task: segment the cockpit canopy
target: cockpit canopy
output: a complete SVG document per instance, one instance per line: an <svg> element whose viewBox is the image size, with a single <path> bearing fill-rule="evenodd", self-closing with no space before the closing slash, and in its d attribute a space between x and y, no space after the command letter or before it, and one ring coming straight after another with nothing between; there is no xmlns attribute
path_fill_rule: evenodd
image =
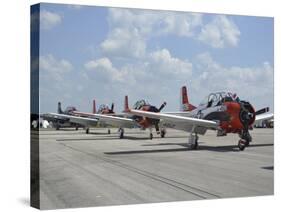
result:
<svg viewBox="0 0 281 212"><path fill-rule="evenodd" d="M205 105L203 106L209 107L213 106L218 106L225 102L239 102L240 100L238 96L234 93L235 94L228 92L218 92L216 93L212 93L210 94L206 97L204 99L200 104L201 106Z"/></svg>
<svg viewBox="0 0 281 212"><path fill-rule="evenodd" d="M133 108L138 110L139 109L145 105L149 105L150 104L146 101L142 99L142 100L137 101L134 105Z"/></svg>
<svg viewBox="0 0 281 212"><path fill-rule="evenodd" d="M109 110L109 106L105 104L102 104L99 106L98 113L101 113L102 111Z"/></svg>
<svg viewBox="0 0 281 212"><path fill-rule="evenodd" d="M66 112L70 112L77 111L77 109L73 106L68 106L65 110Z"/></svg>

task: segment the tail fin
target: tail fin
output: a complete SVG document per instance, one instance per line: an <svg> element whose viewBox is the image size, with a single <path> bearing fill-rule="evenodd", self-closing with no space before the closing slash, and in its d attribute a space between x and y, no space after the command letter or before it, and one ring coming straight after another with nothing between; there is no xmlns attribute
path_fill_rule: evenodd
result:
<svg viewBox="0 0 281 212"><path fill-rule="evenodd" d="M93 114L96 114L96 103L94 99L93 101L93 112L92 110Z"/></svg>
<svg viewBox="0 0 281 212"><path fill-rule="evenodd" d="M63 112L61 108L61 102L58 102L58 106L57 111L58 114L62 114Z"/></svg>
<svg viewBox="0 0 281 212"><path fill-rule="evenodd" d="M183 86L181 90L181 110L184 111L191 111L195 109L196 107L194 105L190 104L188 99L187 90L186 86Z"/></svg>
<svg viewBox="0 0 281 212"><path fill-rule="evenodd" d="M125 97L124 104L124 112L128 112L129 110L128 98L127 94Z"/></svg>

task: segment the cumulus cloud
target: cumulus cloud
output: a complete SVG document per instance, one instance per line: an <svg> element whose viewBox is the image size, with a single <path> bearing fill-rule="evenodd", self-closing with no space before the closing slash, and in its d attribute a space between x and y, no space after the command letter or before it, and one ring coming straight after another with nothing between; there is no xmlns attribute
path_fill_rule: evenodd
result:
<svg viewBox="0 0 281 212"><path fill-rule="evenodd" d="M274 76L273 68L268 62L264 62L264 63L254 67L242 67L236 66L226 67L220 64L212 58L209 53L204 53L197 56L196 64L197 62L196 70L198 76L193 78L193 88L197 91L203 92L205 93L217 91L228 91L235 92L243 97L247 99L254 99L258 102L263 102L266 100L270 101L273 89L273 74Z"/></svg>
<svg viewBox="0 0 281 212"><path fill-rule="evenodd" d="M40 27L45 30L48 30L58 25L62 22L62 18L59 14L45 10L42 10L40 13Z"/></svg>
<svg viewBox="0 0 281 212"><path fill-rule="evenodd" d="M181 78L182 76L187 77L191 76L192 72L192 64L187 60L182 60L178 58L172 56L167 49L162 49L151 53L137 63L138 62L129 63L118 68L114 67L110 59L108 58L101 58L89 61L84 64L84 66L87 71L88 76L95 80L102 80L108 82L121 82L130 84L141 81L143 82L148 81L155 80L155 77L161 76L162 80L165 78L170 79Z"/></svg>
<svg viewBox="0 0 281 212"><path fill-rule="evenodd" d="M152 37L171 34L178 36L185 36L189 37L193 35L196 27L202 24L201 14L162 11L164 12L156 12L152 10L123 9L118 8L111 8L109 11L108 21L109 23L110 31L106 39L101 44L101 48L105 53L114 55L139 58L144 56L146 52L146 41Z"/></svg>
<svg viewBox="0 0 281 212"><path fill-rule="evenodd" d="M99 58L101 59L93 60L92 60L83 65L93 77L94 78L97 80L102 80L106 82L109 81L121 81L123 80L122 75L123 75L121 71L112 66L110 59L106 58Z"/></svg>
<svg viewBox="0 0 281 212"><path fill-rule="evenodd" d="M207 24L202 28L198 38L201 41L215 48L234 47L238 45L240 34L241 34L238 28L235 23L223 15L219 15L214 18L211 22Z"/></svg>
<svg viewBox="0 0 281 212"><path fill-rule="evenodd" d="M101 47L104 52L111 55L119 57L120 56L132 56L136 58L140 58L144 56L146 51L146 43L144 39L138 31L139 30L135 29L130 30L125 28L115 28L109 35L107 39L103 42L101 43Z"/></svg>
<svg viewBox="0 0 281 212"><path fill-rule="evenodd" d="M163 50L156 51L151 53L149 58L150 64L150 68L152 72L163 74L168 77L172 77L191 76L192 70L192 64L187 60L182 60L178 58L172 56L168 50L166 49L161 49Z"/></svg>
<svg viewBox="0 0 281 212"><path fill-rule="evenodd" d="M108 11L108 15L109 31L106 39L102 42L100 46L102 50L107 56L140 58L145 57L147 49L147 43L150 38L170 35L178 37L183 37L196 39L214 48L234 47L238 45L240 35L240 31L233 21L229 20L225 15L216 15L214 19L207 24L203 24L203 15L199 13L173 12L169 11L158 11L148 10L130 9L110 8Z"/></svg>
<svg viewBox="0 0 281 212"><path fill-rule="evenodd" d="M47 54L49 55L40 56L39 59L39 65L40 73L44 76L50 77L52 80L59 81L63 81L65 74L69 73L73 68L72 64L68 61L64 59L57 59L51 54Z"/></svg>

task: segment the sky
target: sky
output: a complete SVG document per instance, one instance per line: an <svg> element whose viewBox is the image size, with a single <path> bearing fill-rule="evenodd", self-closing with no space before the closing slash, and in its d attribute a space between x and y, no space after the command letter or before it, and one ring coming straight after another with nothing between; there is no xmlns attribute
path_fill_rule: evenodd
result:
<svg viewBox="0 0 281 212"><path fill-rule="evenodd" d="M195 105L199 104L210 92L225 91L236 93L240 98L251 102L257 110L268 105L273 112L274 45L273 41L274 25L273 18L199 13L101 7L54 4L42 3L40 7L40 53L39 58L40 80L40 113L57 111L57 102L61 100L63 108L69 105L75 105L79 111L92 111L92 99L96 100L97 105L115 103L116 112L123 111L124 96L129 95L129 104L133 105L138 99L146 99L149 103L158 107L166 100L168 106L162 111L178 111L180 107L180 88L185 84L188 89L189 101Z"/></svg>

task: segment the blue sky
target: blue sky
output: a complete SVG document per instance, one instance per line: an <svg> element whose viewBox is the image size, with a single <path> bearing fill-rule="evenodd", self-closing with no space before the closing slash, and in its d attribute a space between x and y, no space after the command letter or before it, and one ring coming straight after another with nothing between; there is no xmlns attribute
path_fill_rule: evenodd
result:
<svg viewBox="0 0 281 212"><path fill-rule="evenodd" d="M174 111L179 109L179 101L180 89L181 85L187 85L190 101L194 104L198 104L208 93L222 90L235 92L243 99L250 101L257 109L269 105L273 111L273 75L274 69L273 18L193 13L150 10L145 10L84 6L75 6L43 3L40 8L41 12L40 19L40 112L46 112L55 111L58 100L63 102L63 106L74 105L83 111L90 111L92 99L96 98L97 104L108 104L115 102L117 111L122 111L124 95L129 95L129 101L131 105L138 99L147 99L152 104L159 106L163 101L167 101L166 111Z"/></svg>

